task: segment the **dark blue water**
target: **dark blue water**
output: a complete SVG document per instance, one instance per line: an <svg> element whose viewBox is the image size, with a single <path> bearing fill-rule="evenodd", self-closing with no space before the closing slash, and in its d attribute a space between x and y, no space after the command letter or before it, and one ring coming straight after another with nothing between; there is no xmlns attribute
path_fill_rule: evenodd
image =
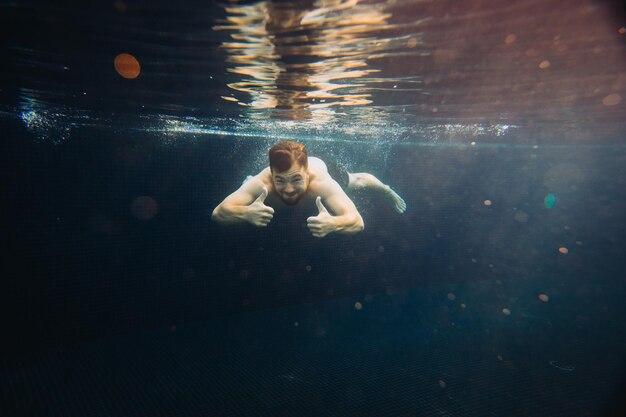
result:
<svg viewBox="0 0 626 417"><path fill-rule="evenodd" d="M626 84L620 7L606 2L577 2L564 10L559 2L525 2L504 6L495 2L399 2L357 4L300 2L230 4L115 2L79 7L16 2L2 5L3 16L10 16L5 83L0 87L0 120L3 143L3 232L5 247L0 297L4 310L0 402L1 415L155 416L258 415L365 415L572 416L619 415L626 337L624 325L626 202L624 103ZM279 211L265 230L246 225L223 227L211 222L211 211L247 177L265 168L267 148L285 138L305 143L311 155L339 162L352 172L370 172L392 186L407 202L408 212L398 215L383 197L367 190L350 194L365 222L365 231L352 236L311 237L305 219L316 213L315 207ZM131 53L141 62L141 75L127 80L114 70L113 59L121 52Z"/></svg>

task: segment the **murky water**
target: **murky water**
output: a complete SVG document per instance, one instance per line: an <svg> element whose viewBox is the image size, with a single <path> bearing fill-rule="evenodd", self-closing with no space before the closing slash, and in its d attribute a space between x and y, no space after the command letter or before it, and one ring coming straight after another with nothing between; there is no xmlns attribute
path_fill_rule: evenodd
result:
<svg viewBox="0 0 626 417"><path fill-rule="evenodd" d="M0 122L7 155L3 176L8 262L2 274L0 298L9 311L4 329L10 336L0 366L0 414L16 415L160 415L550 415L597 415L614 405L623 375L626 334L623 318L626 217L626 81L625 28L620 6L610 2L453 0L191 2L117 1L77 7L16 1L0 5L0 15L9 17L4 84L0 84ZM383 196L365 191L349 194L364 219L365 230L353 236L312 237L305 226L316 207L277 211L268 228L224 227L210 221L212 209L247 178L267 166L267 149L281 139L303 142L311 155L342 165L351 172L370 172L395 189L407 203L407 213L398 214Z"/></svg>

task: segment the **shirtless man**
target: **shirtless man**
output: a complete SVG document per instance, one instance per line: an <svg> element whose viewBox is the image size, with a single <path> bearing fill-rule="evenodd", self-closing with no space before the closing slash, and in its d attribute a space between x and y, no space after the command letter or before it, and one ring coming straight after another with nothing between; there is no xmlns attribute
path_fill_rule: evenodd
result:
<svg viewBox="0 0 626 417"><path fill-rule="evenodd" d="M320 214L307 218L307 225L314 237L323 237L332 232L354 234L364 229L363 220L351 199L346 194L340 185L329 173L326 165L320 158L308 157L306 148L301 144L293 142L282 142L269 149L269 166L255 176L250 177L233 193L224 199L213 211L212 220L225 225L247 222L260 227L266 227L273 218L274 207L279 208L312 204L314 200ZM345 186L347 190L368 188L379 189L387 195L399 213L403 213L407 209L404 200L388 186L369 173L345 173Z"/></svg>

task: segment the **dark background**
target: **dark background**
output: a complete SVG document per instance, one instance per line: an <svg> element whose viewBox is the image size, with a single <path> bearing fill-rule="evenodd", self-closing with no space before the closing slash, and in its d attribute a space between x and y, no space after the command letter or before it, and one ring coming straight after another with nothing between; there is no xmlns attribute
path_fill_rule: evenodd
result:
<svg viewBox="0 0 626 417"><path fill-rule="evenodd" d="M202 2L3 2L0 6L1 53L6 59L0 67L1 217L0 305L2 309L3 409L50 413L52 403L65 415L100 411L107 415L139 415L181 411L181 401L199 407L188 415L205 415L227 386L231 401L221 411L270 409L285 398L293 400L285 415L300 411L299 398L309 399L319 414L338 409L389 412L388 400L415 413L414 391L423 393L418 405L432 411L479 412L594 415L613 391L619 399L624 365L626 161L624 105L626 97L625 21L621 3L600 1L397 1L360 3L367 9L389 13L380 32L356 32L357 50L337 48L335 57L316 56L324 36L344 29L332 17L319 28L279 27L266 38L281 51L265 64L279 68L282 76L258 86L288 99L278 108L241 107L224 96L249 104L253 96L230 87L247 78L233 71L235 56L223 45L247 27L213 30L229 15L223 4ZM380 194L361 192L352 196L365 221L366 230L354 236L311 237L304 223L316 208L277 212L269 228L221 227L210 222L211 210L247 176L265 167L267 148L283 138L305 142L311 155L344 164L349 170L372 172L406 199L408 212L398 215ZM333 69L334 60L354 61L373 73L358 78L336 79L346 96L368 94L370 105L334 108L326 115L314 112L308 71ZM129 81L115 73L112 60L121 52L131 53L141 62L141 76ZM300 13L314 10L311 0L272 3ZM180 387L196 382L201 398L179 396ZM366 48L374 41L392 45L375 53ZM302 34L301 49L284 47ZM557 204L549 209L543 201L552 192Z"/></svg>
<svg viewBox="0 0 626 417"><path fill-rule="evenodd" d="M400 216L379 194L363 192L352 195L367 225L362 233L352 236L331 235L323 239L312 238L305 226L307 217L315 214L315 208L277 212L269 228L259 229L246 225L223 227L210 222L210 212L246 175L260 169L253 163L243 166L239 161L263 156L271 141L183 134L174 142L162 141L149 132L77 128L70 139L58 145L37 142L18 120L4 119L3 131L14 153L4 165L6 257L2 296L9 342L2 347L15 353L157 327L167 327L229 314L344 297L362 297L379 293L394 294L406 288L458 286L475 295L474 311L497 316L503 307L532 316L554 315L560 319L553 326L576 331L620 326L622 313L625 197L624 150L607 147L560 147L548 149L485 147L448 148L402 145L378 148L374 153L368 145L306 141L311 154L330 160L351 160L351 169L372 172L399 192L408 203L408 211ZM156 204L155 216L143 221L131 205L138 196L149 196ZM556 207L546 209L543 198L550 192L556 195ZM542 292L552 297L548 304L537 300ZM565 256L557 250L563 246L570 250Z"/></svg>

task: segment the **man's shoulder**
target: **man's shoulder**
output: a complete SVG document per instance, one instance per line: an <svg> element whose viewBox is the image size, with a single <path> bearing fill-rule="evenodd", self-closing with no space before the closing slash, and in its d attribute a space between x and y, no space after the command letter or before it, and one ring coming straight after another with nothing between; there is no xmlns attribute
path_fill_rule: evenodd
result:
<svg viewBox="0 0 626 417"><path fill-rule="evenodd" d="M267 167L254 177L262 182L266 185L273 185L271 171L269 167Z"/></svg>

